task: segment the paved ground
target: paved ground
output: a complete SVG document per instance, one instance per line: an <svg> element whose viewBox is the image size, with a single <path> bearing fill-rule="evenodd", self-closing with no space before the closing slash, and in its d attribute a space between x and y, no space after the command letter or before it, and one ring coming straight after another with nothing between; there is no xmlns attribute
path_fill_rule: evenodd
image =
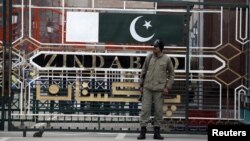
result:
<svg viewBox="0 0 250 141"><path fill-rule="evenodd" d="M34 132L27 132L26 137L23 137L23 136L22 132L14 132L0 131L0 141L39 141L43 140L48 141L95 141L116 141L120 140L127 141L135 141L138 134L124 133L87 133L57 132L44 132L42 137L33 137ZM162 135L166 138L163 140L172 141L207 141L207 137L206 135L176 134L164 134ZM148 134L146 140L149 141L153 141L153 136L152 134Z"/></svg>

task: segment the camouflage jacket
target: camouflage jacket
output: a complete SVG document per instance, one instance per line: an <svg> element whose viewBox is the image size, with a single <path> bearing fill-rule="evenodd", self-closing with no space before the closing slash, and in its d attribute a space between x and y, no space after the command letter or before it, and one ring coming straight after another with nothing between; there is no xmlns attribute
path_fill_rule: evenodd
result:
<svg viewBox="0 0 250 141"><path fill-rule="evenodd" d="M164 87L165 88L171 89L174 82L174 76L175 78L174 69L171 59L165 54L162 54L158 57L153 54L149 54L146 58L142 68L140 80L140 85L150 90L157 91L163 91Z"/></svg>

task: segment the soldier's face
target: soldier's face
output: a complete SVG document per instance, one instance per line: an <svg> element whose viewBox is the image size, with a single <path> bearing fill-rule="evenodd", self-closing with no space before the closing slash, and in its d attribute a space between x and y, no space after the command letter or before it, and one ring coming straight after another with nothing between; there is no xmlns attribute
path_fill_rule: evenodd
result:
<svg viewBox="0 0 250 141"><path fill-rule="evenodd" d="M153 50L154 53L157 54L161 52L159 47L154 47Z"/></svg>

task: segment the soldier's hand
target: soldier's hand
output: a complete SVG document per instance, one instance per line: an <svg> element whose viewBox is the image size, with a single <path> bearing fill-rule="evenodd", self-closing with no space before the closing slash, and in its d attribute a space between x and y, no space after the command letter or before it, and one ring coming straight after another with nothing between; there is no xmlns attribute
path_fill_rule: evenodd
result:
<svg viewBox="0 0 250 141"><path fill-rule="evenodd" d="M140 87L139 89L141 94L138 99L138 101L142 101L143 93L143 87Z"/></svg>
<svg viewBox="0 0 250 141"><path fill-rule="evenodd" d="M163 95L168 95L168 88L164 88L163 91Z"/></svg>
<svg viewBox="0 0 250 141"><path fill-rule="evenodd" d="M140 87L139 89L141 94L143 94L143 87Z"/></svg>

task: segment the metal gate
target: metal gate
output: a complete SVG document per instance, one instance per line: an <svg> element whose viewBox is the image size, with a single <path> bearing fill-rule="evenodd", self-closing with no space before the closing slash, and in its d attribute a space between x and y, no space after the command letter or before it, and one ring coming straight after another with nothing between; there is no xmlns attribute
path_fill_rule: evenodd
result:
<svg viewBox="0 0 250 141"><path fill-rule="evenodd" d="M165 115L163 126L164 132L206 132L208 124L241 124L244 119L243 108L249 107L249 6L243 2L238 4L186 2L154 2L114 1L106 0L104 4L99 1L84 1L78 2L62 0L45 1L35 0L15 0L11 1L1 1L2 21L1 30L0 67L1 109L1 122L0 126L2 130L7 126L3 124L8 122L8 131L35 131L80 131L123 132L139 132L139 115L141 104L138 98L140 94L138 90L140 70L146 55L152 50L149 42L138 42L140 35L133 37L137 42L125 42L117 36L112 37L113 41L108 39L109 32L105 32L105 36L97 42L82 42L76 37L68 34L74 34L80 30L81 16L88 14L99 15L99 19L103 20L112 16L116 16L115 20L123 16L137 16L137 20L143 16L153 15L162 18L167 17L163 32L168 42L163 52L170 56L174 64L176 76L174 86L169 96L165 97L163 111ZM73 30L75 24L70 21L79 21L77 29ZM135 3L140 3L138 8ZM150 23L147 20L148 28Z"/></svg>

